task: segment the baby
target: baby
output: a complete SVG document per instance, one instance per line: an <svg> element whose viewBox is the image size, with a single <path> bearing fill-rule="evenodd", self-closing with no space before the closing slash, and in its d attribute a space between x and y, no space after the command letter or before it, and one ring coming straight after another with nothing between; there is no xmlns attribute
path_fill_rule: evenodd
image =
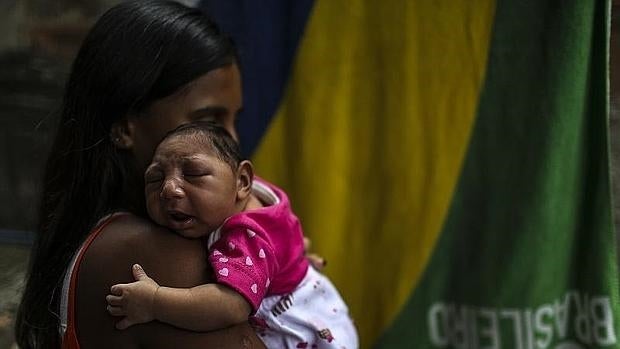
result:
<svg viewBox="0 0 620 349"><path fill-rule="evenodd" d="M251 162L241 158L238 146L226 130L212 123L198 122L178 127L167 135L157 147L152 161L145 173L145 189L147 210L153 220L187 238L204 238L216 282L187 289L171 288L158 285L139 265L133 265L133 272L136 282L111 286L111 295L107 295L108 310L113 316L125 316L116 326L122 330L134 324L157 320L179 327L196 331L210 331L250 320L267 347L318 348L358 348L358 337L346 305L333 285L327 278L310 267L304 254L302 229L298 220L291 210L287 195L280 189L254 176Z"/></svg>

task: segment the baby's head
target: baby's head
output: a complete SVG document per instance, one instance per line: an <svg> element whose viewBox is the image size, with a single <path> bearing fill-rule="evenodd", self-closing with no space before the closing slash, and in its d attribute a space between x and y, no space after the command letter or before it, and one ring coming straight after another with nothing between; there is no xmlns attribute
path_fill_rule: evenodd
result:
<svg viewBox="0 0 620 349"><path fill-rule="evenodd" d="M228 217L243 210L250 197L253 174L252 164L241 157L238 145L225 129L213 123L207 122L196 122L183 125L168 133L157 147L151 163L145 172L145 194L148 213L155 222L171 229L186 237L195 238L203 236L218 228Z"/></svg>

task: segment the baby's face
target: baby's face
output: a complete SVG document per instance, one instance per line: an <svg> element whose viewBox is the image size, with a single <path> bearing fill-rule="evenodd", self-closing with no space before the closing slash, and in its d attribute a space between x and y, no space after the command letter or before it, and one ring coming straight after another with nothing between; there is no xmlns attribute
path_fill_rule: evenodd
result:
<svg viewBox="0 0 620 349"><path fill-rule="evenodd" d="M145 190L147 210L152 219L157 223L171 229L188 238L196 238L204 236L219 227L226 218L238 212L236 205L237 193L237 184L236 175L227 163L219 159L211 149L205 150L204 144L199 144L190 137L174 136L165 140L157 148L152 161L145 173Z"/></svg>

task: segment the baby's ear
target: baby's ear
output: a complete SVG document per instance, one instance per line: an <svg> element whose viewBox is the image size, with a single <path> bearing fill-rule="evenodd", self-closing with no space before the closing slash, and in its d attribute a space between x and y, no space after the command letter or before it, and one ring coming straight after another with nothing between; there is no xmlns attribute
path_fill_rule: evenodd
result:
<svg viewBox="0 0 620 349"><path fill-rule="evenodd" d="M248 160L243 160L240 164L237 171L237 196L238 200L244 200L249 197L252 191L253 173L253 167L252 163Z"/></svg>

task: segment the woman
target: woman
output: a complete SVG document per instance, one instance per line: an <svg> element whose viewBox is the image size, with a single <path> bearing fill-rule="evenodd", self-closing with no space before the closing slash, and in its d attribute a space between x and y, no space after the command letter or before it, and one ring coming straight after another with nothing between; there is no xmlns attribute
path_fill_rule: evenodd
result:
<svg viewBox="0 0 620 349"><path fill-rule="evenodd" d="M71 339L65 346L115 348L204 347L262 347L262 343L247 324L211 333L192 333L154 322L119 331L114 329L114 319L105 312L105 296L113 283L133 281L129 266L138 262L165 285L187 287L207 282L209 273L201 241L184 239L155 225L145 218L142 176L157 143L165 133L179 125L196 120L215 120L236 137L234 122L241 105L241 86L236 53L232 43L215 25L200 12L172 2L133 1L124 2L105 13L88 34L76 58L66 87L57 133L46 167L38 228L38 236L32 251L29 273L16 323L16 340L21 348L52 348L61 346L59 330ZM82 254L75 267L66 272L79 249ZM71 315L67 329L61 328L67 308ZM92 242L80 249L88 236L92 236ZM66 273L71 281L62 288Z"/></svg>

